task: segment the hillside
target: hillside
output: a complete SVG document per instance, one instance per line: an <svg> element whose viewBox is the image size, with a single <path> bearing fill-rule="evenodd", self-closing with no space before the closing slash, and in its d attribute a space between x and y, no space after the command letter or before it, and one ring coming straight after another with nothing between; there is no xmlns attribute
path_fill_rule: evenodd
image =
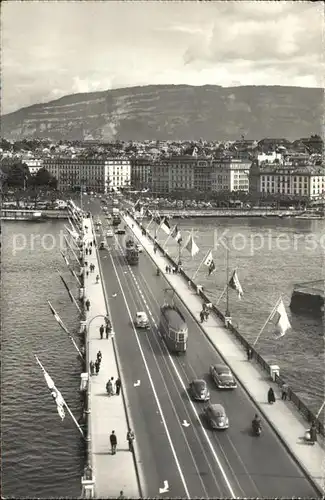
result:
<svg viewBox="0 0 325 500"><path fill-rule="evenodd" d="M1 126L1 136L13 140L23 138L48 137L54 140L66 139L139 140L195 140L201 138L212 140L238 139L243 133L247 139L260 139L265 137L294 139L321 133L321 126L324 109L322 89L273 86L248 86L228 88L211 85L200 87L181 85L156 85L70 95L48 103L34 105L3 116Z"/></svg>

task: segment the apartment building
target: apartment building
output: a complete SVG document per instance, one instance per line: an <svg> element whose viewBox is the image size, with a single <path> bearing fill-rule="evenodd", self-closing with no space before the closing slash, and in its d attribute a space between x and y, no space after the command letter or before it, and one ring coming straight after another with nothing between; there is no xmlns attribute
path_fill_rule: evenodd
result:
<svg viewBox="0 0 325 500"><path fill-rule="evenodd" d="M182 190L194 190L194 170L197 163L197 158L190 156L176 156L170 158L166 161L168 170L169 188L169 192L177 191Z"/></svg>
<svg viewBox="0 0 325 500"><path fill-rule="evenodd" d="M249 191L249 176L251 161L232 158L220 158L212 161L211 170L211 187L212 191L227 191L231 192L236 191Z"/></svg>
<svg viewBox="0 0 325 500"><path fill-rule="evenodd" d="M105 192L115 190L129 185L131 168L130 164L130 160L121 158L111 158L107 159L99 158L54 157L45 159L43 165L58 181L58 189L64 191L68 190L81 189L88 191Z"/></svg>
<svg viewBox="0 0 325 500"><path fill-rule="evenodd" d="M313 199L318 198L325 194L325 170L324 166L317 166L309 164L302 165L284 165L266 163L259 165L255 164L252 166L250 178L251 192L256 193L280 194L301 197L307 197Z"/></svg>
<svg viewBox="0 0 325 500"><path fill-rule="evenodd" d="M24 159L23 162L24 163L28 166L29 171L31 175L36 175L38 171L42 168L43 168L43 160L39 159Z"/></svg>
<svg viewBox="0 0 325 500"><path fill-rule="evenodd" d="M151 158L145 157L139 157L131 160L131 187L137 190L141 190L147 188L152 189L152 166L154 162Z"/></svg>

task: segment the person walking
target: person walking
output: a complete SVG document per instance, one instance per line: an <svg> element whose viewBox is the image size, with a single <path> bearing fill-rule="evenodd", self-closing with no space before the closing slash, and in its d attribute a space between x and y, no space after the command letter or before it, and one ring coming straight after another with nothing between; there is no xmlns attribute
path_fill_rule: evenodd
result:
<svg viewBox="0 0 325 500"><path fill-rule="evenodd" d="M95 238L94 237L93 241L94 247L96 242Z"/></svg>
<svg viewBox="0 0 325 500"><path fill-rule="evenodd" d="M310 435L310 443L314 445L317 440L317 431L315 422L313 420L311 427L309 431Z"/></svg>
<svg viewBox="0 0 325 500"><path fill-rule="evenodd" d="M102 324L99 329L100 334L100 338L103 339L104 330L104 326Z"/></svg>
<svg viewBox="0 0 325 500"><path fill-rule="evenodd" d="M284 382L281 388L281 399L283 400L287 400L289 386L285 383Z"/></svg>
<svg viewBox="0 0 325 500"><path fill-rule="evenodd" d="M110 322L108 323L106 323L105 330L106 335L106 339L109 339L109 335L111 331L111 327Z"/></svg>
<svg viewBox="0 0 325 500"><path fill-rule="evenodd" d="M122 489L120 492L120 494L118 498L118 499L122 499L120 500L125 499L124 493Z"/></svg>
<svg viewBox="0 0 325 500"><path fill-rule="evenodd" d="M101 365L102 355L101 351L98 351L97 355L97 359L99 363L99 365L100 363Z"/></svg>
<svg viewBox="0 0 325 500"><path fill-rule="evenodd" d="M247 347L246 354L247 352L247 359L249 362L252 358L252 351L250 347Z"/></svg>
<svg viewBox="0 0 325 500"><path fill-rule="evenodd" d="M117 438L114 430L113 430L110 436L111 451L112 455L116 454L117 440Z"/></svg>
<svg viewBox="0 0 325 500"><path fill-rule="evenodd" d="M91 376L94 375L95 367L95 365L93 361L90 361L90 372Z"/></svg>
<svg viewBox="0 0 325 500"><path fill-rule="evenodd" d="M88 249L86 247L85 252L87 256L88 254Z"/></svg>
<svg viewBox="0 0 325 500"><path fill-rule="evenodd" d="M96 276L96 284L100 283L99 282L99 278L100 278L98 274Z"/></svg>
<svg viewBox="0 0 325 500"><path fill-rule="evenodd" d="M111 396L112 394L112 383L110 379L109 379L106 385L106 389L108 396Z"/></svg>
<svg viewBox="0 0 325 500"><path fill-rule="evenodd" d="M89 255L92 255L92 250L93 249L89 248Z"/></svg>
<svg viewBox="0 0 325 500"><path fill-rule="evenodd" d="M204 319L204 313L202 309L200 312L200 322L203 323Z"/></svg>
<svg viewBox="0 0 325 500"><path fill-rule="evenodd" d="M96 375L98 375L100 367L100 361L99 363L98 358L95 363L95 367Z"/></svg>
<svg viewBox="0 0 325 500"><path fill-rule="evenodd" d="M89 275L89 271L87 269L86 274L87 278Z"/></svg>
<svg viewBox="0 0 325 500"><path fill-rule="evenodd" d="M268 397L268 403L271 404L275 403L276 399L275 400L275 395L273 389L274 388L270 388L268 392L267 399Z"/></svg>
<svg viewBox="0 0 325 500"><path fill-rule="evenodd" d="M168 265L166 265L165 269L166 275L168 272Z"/></svg>
<svg viewBox="0 0 325 500"><path fill-rule="evenodd" d="M120 378L117 378L115 382L115 385L116 395L119 395L120 394L121 386L121 382Z"/></svg>
<svg viewBox="0 0 325 500"><path fill-rule="evenodd" d="M88 298L85 303L87 311L89 312L90 308L90 301Z"/></svg>
<svg viewBox="0 0 325 500"><path fill-rule="evenodd" d="M112 390L111 391L111 395L115 395L115 386L114 377L111 377L110 381L111 381Z"/></svg>
<svg viewBox="0 0 325 500"><path fill-rule="evenodd" d="M89 244L90 246L91 248L92 246L92 242L91 240Z"/></svg>
<svg viewBox="0 0 325 500"><path fill-rule="evenodd" d="M129 431L127 433L126 439L127 439L129 447L129 451L133 452L133 442L135 438L134 433L130 428Z"/></svg>

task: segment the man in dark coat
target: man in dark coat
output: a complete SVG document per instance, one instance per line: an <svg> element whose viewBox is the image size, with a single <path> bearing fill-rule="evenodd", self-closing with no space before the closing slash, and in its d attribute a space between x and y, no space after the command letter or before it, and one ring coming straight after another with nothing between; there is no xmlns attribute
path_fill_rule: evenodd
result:
<svg viewBox="0 0 325 500"><path fill-rule="evenodd" d="M87 311L89 311L90 307L90 301L88 298L85 303Z"/></svg>
<svg viewBox="0 0 325 500"><path fill-rule="evenodd" d="M268 403L271 404L275 403L276 399L275 401L275 396L274 392L272 388L270 388L268 392Z"/></svg>
<svg viewBox="0 0 325 500"><path fill-rule="evenodd" d="M120 393L121 386L121 382L120 378L117 378L116 382L115 383L116 391L116 395L119 395Z"/></svg>
<svg viewBox="0 0 325 500"><path fill-rule="evenodd" d="M102 324L99 329L100 333L100 338L103 339L104 330L104 326Z"/></svg>
<svg viewBox="0 0 325 500"><path fill-rule="evenodd" d="M117 442L117 438L114 430L113 430L110 436L111 452L113 456L116 452Z"/></svg>
<svg viewBox="0 0 325 500"><path fill-rule="evenodd" d="M95 367L96 375L98 375L100 367L100 361L99 363L98 358L95 363Z"/></svg>

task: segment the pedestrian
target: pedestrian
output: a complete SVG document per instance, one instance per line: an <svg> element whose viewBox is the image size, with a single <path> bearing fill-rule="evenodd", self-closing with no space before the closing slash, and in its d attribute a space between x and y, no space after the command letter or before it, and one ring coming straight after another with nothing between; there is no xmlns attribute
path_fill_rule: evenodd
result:
<svg viewBox="0 0 325 500"><path fill-rule="evenodd" d="M104 326L102 324L99 329L100 334L100 338L103 339L104 330Z"/></svg>
<svg viewBox="0 0 325 500"><path fill-rule="evenodd" d="M155 255L157 251L157 247L154 247L154 253Z"/></svg>
<svg viewBox="0 0 325 500"><path fill-rule="evenodd" d="M288 386L286 383L283 383L281 389L282 393L281 398L283 400L287 400L288 392L289 387Z"/></svg>
<svg viewBox="0 0 325 500"><path fill-rule="evenodd" d="M89 271L87 269L86 273L86 277L90 276L89 275Z"/></svg>
<svg viewBox="0 0 325 500"><path fill-rule="evenodd" d="M119 499L125 499L124 493L122 489L120 492L120 494L118 498Z"/></svg>
<svg viewBox="0 0 325 500"><path fill-rule="evenodd" d="M100 283L99 282L99 278L100 278L98 274L96 276L96 284Z"/></svg>
<svg viewBox="0 0 325 500"><path fill-rule="evenodd" d="M110 381L111 381L112 390L111 391L111 395L115 395L115 388L114 377L111 377Z"/></svg>
<svg viewBox="0 0 325 500"><path fill-rule="evenodd" d="M90 309L90 301L88 298L85 303L87 311L91 310Z"/></svg>
<svg viewBox="0 0 325 500"><path fill-rule="evenodd" d="M92 255L92 249L90 247L89 251L89 255Z"/></svg>
<svg viewBox="0 0 325 500"><path fill-rule="evenodd" d="M276 399L275 401L275 395L273 389L274 388L270 388L268 392L268 396L267 394L268 399L268 403L271 404L275 403Z"/></svg>
<svg viewBox="0 0 325 500"><path fill-rule="evenodd" d="M110 436L111 452L113 456L116 452L117 442L117 438L114 430L113 430Z"/></svg>
<svg viewBox="0 0 325 500"><path fill-rule="evenodd" d="M96 375L98 375L100 367L100 362L99 364L98 358L95 363L95 367Z"/></svg>
<svg viewBox="0 0 325 500"><path fill-rule="evenodd" d="M100 364L101 364L102 356L102 355L101 351L98 351L97 356L97 360L99 363Z"/></svg>
<svg viewBox="0 0 325 500"><path fill-rule="evenodd" d="M88 265L88 262L86 260L84 263L85 267L89 266Z"/></svg>
<svg viewBox="0 0 325 500"><path fill-rule="evenodd" d="M109 379L106 385L106 389L108 396L111 396L112 394L112 383L110 379Z"/></svg>
<svg viewBox="0 0 325 500"><path fill-rule="evenodd" d="M191 289L191 282L192 281L188 280L188 288Z"/></svg>
<svg viewBox="0 0 325 500"><path fill-rule="evenodd" d="M130 428L129 431L127 433L126 439L127 439L129 447L129 451L133 452L133 442L135 438L134 433Z"/></svg>
<svg viewBox="0 0 325 500"><path fill-rule="evenodd" d="M90 371L91 375L94 375L95 365L93 361L90 361Z"/></svg>
<svg viewBox="0 0 325 500"><path fill-rule="evenodd" d="M200 320L202 324L204 320L204 313L202 309L200 312Z"/></svg>
<svg viewBox="0 0 325 500"><path fill-rule="evenodd" d="M92 246L92 242L91 240L89 244L90 246L91 248Z"/></svg>
<svg viewBox="0 0 325 500"><path fill-rule="evenodd" d="M247 347L246 354L247 352L247 359L249 362L252 358L252 351L250 347Z"/></svg>
<svg viewBox="0 0 325 500"><path fill-rule="evenodd" d="M111 327L110 322L108 323L106 323L105 330L106 335L106 339L109 339L109 335L111 331Z"/></svg>
<svg viewBox="0 0 325 500"><path fill-rule="evenodd" d="M314 445L317 440L317 431L315 422L313 420L311 427L309 431L310 435L310 442Z"/></svg>
<svg viewBox="0 0 325 500"><path fill-rule="evenodd" d="M168 265L166 265L165 269L166 275L168 272Z"/></svg>
<svg viewBox="0 0 325 500"><path fill-rule="evenodd" d="M87 256L88 254L88 249L86 247L85 252Z"/></svg>
<svg viewBox="0 0 325 500"><path fill-rule="evenodd" d="M117 378L115 384L116 391L116 395L119 395L120 393L121 386L121 382L120 378Z"/></svg>

